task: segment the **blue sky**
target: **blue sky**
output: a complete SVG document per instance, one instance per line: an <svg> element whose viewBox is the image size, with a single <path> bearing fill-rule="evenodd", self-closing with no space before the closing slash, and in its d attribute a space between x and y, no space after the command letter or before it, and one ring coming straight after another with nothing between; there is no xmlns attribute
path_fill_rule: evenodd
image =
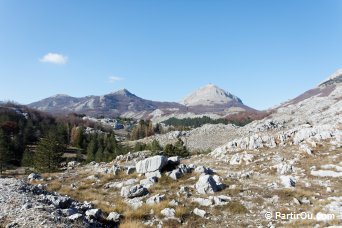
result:
<svg viewBox="0 0 342 228"><path fill-rule="evenodd" d="M199 87L212 83L240 97L246 105L259 109L264 109L294 97L316 85L342 66L342 1L336 0L290 0L284 1L224 0L175 0L171 1L161 0L86 1L48 0L18 1L20 0L0 0L0 100L11 100L26 104L56 94L62 93L77 97L89 95L102 95L121 88L126 88L137 95L146 99L166 101L177 101ZM110 77L121 80L110 81Z"/></svg>

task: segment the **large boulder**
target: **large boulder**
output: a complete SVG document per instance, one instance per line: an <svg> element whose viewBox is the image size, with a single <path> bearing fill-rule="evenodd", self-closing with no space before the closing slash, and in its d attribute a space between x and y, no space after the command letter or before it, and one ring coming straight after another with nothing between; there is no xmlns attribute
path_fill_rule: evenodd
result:
<svg viewBox="0 0 342 228"><path fill-rule="evenodd" d="M160 171L168 162L168 158L164 156L159 155L157 156L151 157L144 160L140 161L136 164L136 171L139 173L143 174L151 172Z"/></svg>
<svg viewBox="0 0 342 228"><path fill-rule="evenodd" d="M197 192L201 194L208 194L220 191L221 190L225 187L224 186L219 180L219 177L217 176L214 177L210 175L204 175L200 176L198 181L195 186Z"/></svg>
<svg viewBox="0 0 342 228"><path fill-rule="evenodd" d="M122 188L121 191L121 196L125 198L133 198L140 197L144 196L148 194L148 192L147 188L146 188L141 185L137 185L133 186L127 186Z"/></svg>

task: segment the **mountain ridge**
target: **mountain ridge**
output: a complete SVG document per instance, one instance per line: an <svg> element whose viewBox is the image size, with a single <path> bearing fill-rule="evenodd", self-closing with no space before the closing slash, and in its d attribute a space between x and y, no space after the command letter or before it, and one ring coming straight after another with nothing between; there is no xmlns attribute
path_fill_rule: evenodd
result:
<svg viewBox="0 0 342 228"><path fill-rule="evenodd" d="M71 112L81 113L91 116L98 116L115 117L119 116L135 118L153 118L154 113L156 112L164 116L172 114L176 114L193 113L194 115L207 114L218 114L223 117L230 113L236 113L236 111L256 111L256 110L247 106L242 103L241 99L221 89L215 85L211 84L197 90L197 101L195 103L191 101L191 99L196 99L192 96L188 105L175 102L165 102L148 100L138 96L126 89L122 89L100 96L88 96L78 98L63 94L58 94L30 104L27 106L40 110L60 114ZM203 92L201 89L209 87L211 89L204 89L208 92L209 90L209 96L202 96ZM207 102L200 102L203 98L207 100ZM220 98L222 101L217 102Z"/></svg>

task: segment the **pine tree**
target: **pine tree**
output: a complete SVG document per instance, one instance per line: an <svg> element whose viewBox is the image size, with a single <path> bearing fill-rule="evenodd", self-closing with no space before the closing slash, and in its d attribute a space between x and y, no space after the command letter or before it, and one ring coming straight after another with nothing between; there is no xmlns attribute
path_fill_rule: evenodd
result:
<svg viewBox="0 0 342 228"><path fill-rule="evenodd" d="M21 165L25 167L32 167L33 165L33 160L34 158L32 153L28 148L26 149L25 150L22 157Z"/></svg>
<svg viewBox="0 0 342 228"><path fill-rule="evenodd" d="M43 172L50 172L58 170L65 149L65 145L63 144L63 140L60 139L55 133L51 132L49 132L44 138L40 139L40 140L37 146L34 158L34 165L37 170Z"/></svg>
<svg viewBox="0 0 342 228"><path fill-rule="evenodd" d="M9 158L9 142L8 138L0 128L0 174L2 174L4 167L7 162Z"/></svg>
<svg viewBox="0 0 342 228"><path fill-rule="evenodd" d="M95 160L95 155L98 149L98 145L97 138L96 135L94 138L93 136L90 142L87 147L87 162L90 162Z"/></svg>
<svg viewBox="0 0 342 228"><path fill-rule="evenodd" d="M100 146L97 151L95 155L95 161L98 162L102 162L104 159L103 148L104 147Z"/></svg>
<svg viewBox="0 0 342 228"><path fill-rule="evenodd" d="M150 150L153 152L158 152L162 150L162 148L159 143L156 139L154 139L151 144L151 146Z"/></svg>

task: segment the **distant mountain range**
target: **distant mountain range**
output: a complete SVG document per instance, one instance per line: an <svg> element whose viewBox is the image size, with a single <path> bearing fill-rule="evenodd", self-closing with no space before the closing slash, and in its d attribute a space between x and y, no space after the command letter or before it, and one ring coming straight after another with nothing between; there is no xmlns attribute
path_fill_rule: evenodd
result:
<svg viewBox="0 0 342 228"><path fill-rule="evenodd" d="M61 114L73 112L93 116L117 117L118 116L136 118L151 118L172 115L184 114L193 115L217 115L222 117L239 112L256 112L258 111L243 104L241 99L222 89L214 85L210 84L194 92L179 103L173 102L160 102L148 100L139 97L125 89L101 96L90 96L78 98L60 94L29 104L29 107L56 114Z"/></svg>
<svg viewBox="0 0 342 228"><path fill-rule="evenodd" d="M176 102L162 102L147 100L137 96L125 89L101 96L89 96L78 98L60 94L29 104L29 107L54 114L65 114L73 112L94 117L104 116L105 117L126 117L138 119L142 118L151 119L157 122L173 117L184 118L189 117L191 118L206 115L215 118L228 118L233 117L238 119L242 117L256 119L265 116L265 111L261 112L243 104L242 100L236 96L212 84L210 84L195 91L178 103ZM333 92L337 84L340 85L342 81L342 70L338 70L327 79L315 88L309 90L295 98L279 105L275 109L298 103L304 100L317 96L323 97L328 95Z"/></svg>

